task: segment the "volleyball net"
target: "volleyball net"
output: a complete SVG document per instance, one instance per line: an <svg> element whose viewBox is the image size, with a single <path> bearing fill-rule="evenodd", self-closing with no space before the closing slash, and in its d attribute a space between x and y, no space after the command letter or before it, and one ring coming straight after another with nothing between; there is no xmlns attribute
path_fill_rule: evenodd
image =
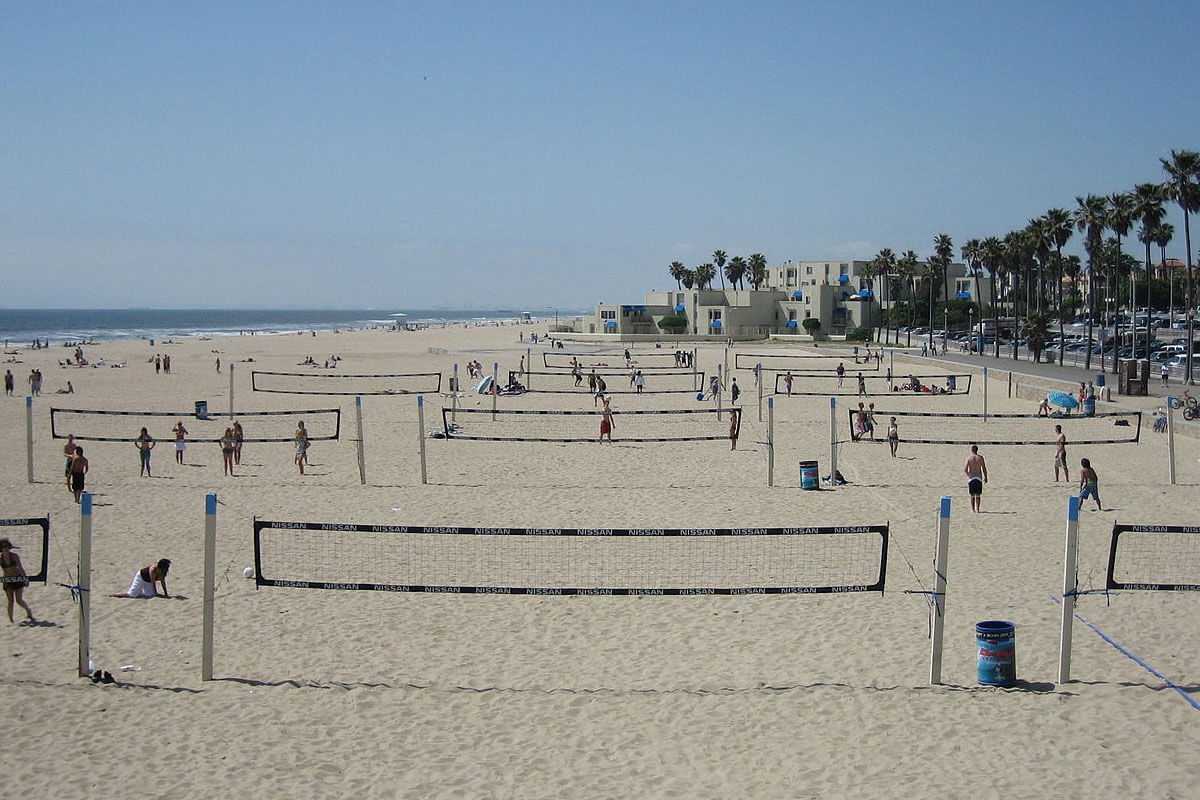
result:
<svg viewBox="0 0 1200 800"><path fill-rule="evenodd" d="M447 439L495 441L552 442L584 442L597 440L602 410L528 410L442 407L443 430ZM734 437L739 433L742 415L738 409L721 409L711 406L698 409L612 411L613 424L612 439L624 442L673 442L730 439L732 423Z"/></svg>
<svg viewBox="0 0 1200 800"><path fill-rule="evenodd" d="M1110 590L1200 591L1200 526L1148 525L1114 524L1110 541L1106 586Z"/></svg>
<svg viewBox="0 0 1200 800"><path fill-rule="evenodd" d="M291 372L251 371L252 391L275 393L314 395L397 395L422 393L435 394L441 391L442 376L440 372L383 374L352 374L325 372Z"/></svg>
<svg viewBox="0 0 1200 800"><path fill-rule="evenodd" d="M550 351L542 353L543 366L548 369L571 369L577 364L587 371L592 368L625 369L626 365L623 351L577 352ZM655 350L648 352L630 352L632 366L643 370L678 369L681 365L677 359L676 351Z"/></svg>
<svg viewBox="0 0 1200 800"><path fill-rule="evenodd" d="M1040 417L1035 414L1007 414L949 413L890 410L877 410L873 412L876 441L884 441L889 418L896 417L899 442L912 444L989 445L1053 445L1057 443L1056 423L1061 425L1069 445L1124 444L1139 442L1141 426L1141 413L1136 411L1100 413L1093 416ZM848 410L849 430L855 431L857 407Z"/></svg>
<svg viewBox="0 0 1200 800"><path fill-rule="evenodd" d="M548 595L717 595L859 592L885 592L888 525L794 528L672 529L580 529L433 527L264 521L254 521L255 574L258 586L405 592Z"/></svg>
<svg viewBox="0 0 1200 800"><path fill-rule="evenodd" d="M794 372L813 372L836 369L837 363L842 363L846 370L876 371L880 369L880 360L873 358L866 358L865 352L860 352L857 362L852 352L831 351L823 354L769 354L735 353L734 368L751 371L760 364L763 371L780 372L790 370Z"/></svg>
<svg viewBox="0 0 1200 800"><path fill-rule="evenodd" d="M187 442L219 442L226 429L236 421L243 426L243 442L276 442L293 441L298 423L304 422L310 440L334 440L340 437L341 410L336 408L276 411L258 411L240 412L232 416L208 414L200 415L193 411L185 412L93 410L50 408L51 438L64 439L71 435L77 440L119 442L135 442L143 426L155 440L175 439L174 426L177 422L185 425Z"/></svg>
<svg viewBox="0 0 1200 800"><path fill-rule="evenodd" d="M19 550L22 565L26 573L24 580L18 576L3 579L3 583L17 583L23 580L46 583L49 548L49 517L25 518L0 519L0 538L5 538L10 540L14 548Z"/></svg>
<svg viewBox="0 0 1200 800"><path fill-rule="evenodd" d="M605 394L643 394L694 393L704 386L705 373L688 369L667 369L641 374L644 386L641 392L637 391L628 370L621 372L610 371L603 373L597 372L593 373L604 379L606 385ZM510 387L514 382L524 382L526 392L555 393L567 394L593 391L591 380L592 371L576 376L572 372L550 371L535 371L527 372L509 371L508 378Z"/></svg>
<svg viewBox="0 0 1200 800"><path fill-rule="evenodd" d="M885 375L871 374L862 376L866 396L909 395L958 395L969 394L972 381L971 373L949 375L945 374L910 376L900 379L893 379L890 384ZM826 372L775 372L774 394L787 396L838 396L859 395L858 374L848 369L839 386L837 375ZM910 381L915 381L916 389L912 388Z"/></svg>

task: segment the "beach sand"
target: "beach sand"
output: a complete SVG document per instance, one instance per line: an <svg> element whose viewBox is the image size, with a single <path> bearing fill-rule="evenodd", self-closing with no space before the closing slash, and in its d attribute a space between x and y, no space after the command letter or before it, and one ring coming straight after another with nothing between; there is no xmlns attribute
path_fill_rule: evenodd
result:
<svg viewBox="0 0 1200 800"><path fill-rule="evenodd" d="M8 785L29 796L98 797L132 793L153 797L753 797L757 798L994 797L1193 797L1200 777L1200 711L1182 695L1200 696L1200 626L1194 593L1137 592L1080 597L1078 613L1182 689L1180 693L1077 621L1071 683L1056 684L1067 502L1077 483L1053 482L1052 447L981 446L991 472L980 515L969 513L960 445L902 445L898 460L882 444L844 443L837 455L848 485L820 493L800 491L796 462L815 458L829 472L828 398L775 398L775 487L767 487L766 423L760 422L750 372L738 371L745 410L738 450L725 443L622 443L620 415L614 444L427 441L428 485L420 484L416 398L408 395L363 398L367 485L359 484L352 399L250 392L251 370L302 371L297 362L338 355L344 373L449 372L473 358L505 375L532 346L536 366L547 347L517 340L532 328L488 325L405 332L373 331L97 344L85 351L124 368L59 368L66 348L20 352L17 396L0 402L0 518L51 517L50 583L25 592L43 626L6 627L0 657L9 718ZM809 595L552 597L419 594L256 587L242 572L252 561L253 518L290 521L503 527L767 527L891 524L887 592ZM186 411L201 399L218 415L228 410L229 364L233 363L236 411L343 407L341 440L313 442L309 475L298 475L290 443L247 444L237 477L223 477L218 445L193 443L179 467L166 440L153 453L154 478L140 478L133 444L85 442L94 497L90 658L119 681L110 687L77 677L78 611L66 587L76 581L80 514L62 480L61 440L50 439L49 408ZM1199 524L1200 442L1177 438L1178 485L1168 485L1165 438L1145 426L1140 444L1069 447L1073 478L1081 456L1096 465L1106 510L1080 513L1080 587L1102 588L1112 523ZM929 605L932 569L939 498L952 497L943 685L929 686ZM1016 622L1018 684L1010 689L977 685L974 624L991 618ZM215 681L200 680L204 505L209 492L218 495ZM172 599L116 600L136 568L170 557ZM77 393L34 400L34 483L26 481L24 380L35 365L44 371L48 393L72 381ZM979 379L967 397L874 398L880 408L978 411ZM502 408L592 409L587 395L534 394L499 400ZM694 395L619 395L616 410L698 407ZM1004 383L992 380L991 412L1031 412L1036 403L1006 398ZM711 373L726 354L717 345L700 345L699 367ZM425 429L440 426L444 397L426 398ZM939 371L938 363L897 360L897 373ZM153 354L171 353L173 374L155 374ZM490 408L491 398L467 393L465 407ZM739 344L734 352L765 352L769 345Z"/></svg>

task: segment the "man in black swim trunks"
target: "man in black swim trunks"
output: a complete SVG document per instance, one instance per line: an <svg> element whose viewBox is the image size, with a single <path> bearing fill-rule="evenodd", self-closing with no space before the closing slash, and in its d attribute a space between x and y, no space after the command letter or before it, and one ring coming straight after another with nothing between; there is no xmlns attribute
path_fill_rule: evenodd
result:
<svg viewBox="0 0 1200 800"><path fill-rule="evenodd" d="M963 470L968 477L968 487L971 503L972 512L979 512L983 487L988 479L986 464L984 458L978 454L978 445L971 445L970 452Z"/></svg>

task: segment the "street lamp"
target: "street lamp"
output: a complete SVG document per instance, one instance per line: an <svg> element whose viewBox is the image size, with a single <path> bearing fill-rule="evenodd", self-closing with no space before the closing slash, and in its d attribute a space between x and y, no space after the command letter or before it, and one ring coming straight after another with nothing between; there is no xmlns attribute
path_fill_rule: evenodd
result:
<svg viewBox="0 0 1200 800"><path fill-rule="evenodd" d="M974 310L973 307L968 307L968 351L973 353L975 350L975 331L973 321ZM981 341L979 345L983 345Z"/></svg>
<svg viewBox="0 0 1200 800"><path fill-rule="evenodd" d="M948 308L944 307L943 310L944 319L943 332L943 352L947 351L948 335Z"/></svg>

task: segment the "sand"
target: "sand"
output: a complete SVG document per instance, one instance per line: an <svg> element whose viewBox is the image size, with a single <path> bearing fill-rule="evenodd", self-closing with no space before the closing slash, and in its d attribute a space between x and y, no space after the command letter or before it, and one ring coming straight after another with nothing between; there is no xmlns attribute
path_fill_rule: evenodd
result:
<svg viewBox="0 0 1200 800"><path fill-rule="evenodd" d="M235 363L235 410L328 407L331 398L251 393L251 369L298 370L303 357L341 356L339 371L364 373L444 371L475 358L505 374L531 346L517 338L530 327L487 326L398 333L375 331L100 344L85 349L125 368L59 368L63 348L19 353L17 396L0 402L0 517L51 517L50 583L26 591L42 626L5 627L1 679L9 703L8 784L29 796L100 797L132 792L153 797L961 797L1191 797L1199 778L1200 710L1080 622L1075 627L1072 683L1056 684L1067 498L1075 484L1054 483L1050 447L982 447L991 475L980 515L970 514L962 471L965 446L901 445L902 460L888 457L885 445L843 443L837 466L851 483L828 492L800 492L796 462L815 457L829 471L828 399L776 398L775 487L767 487L766 433L748 372L738 372L746 408L738 450L725 443L641 444L615 443L528 444L426 440L428 485L420 484L416 401L408 396L364 398L367 485L359 484L350 398L334 398L345 410L342 441L313 443L310 474L299 476L288 444L248 444L237 476L223 477L217 445L194 443L179 467L167 441L153 452L153 478L139 478L136 452L130 443L86 443L94 502L91 658L119 682L107 687L77 676L78 613L67 588L76 574L80 516L61 479L61 442L50 438L49 407L184 411L203 398L216 413L228 409L228 364ZM890 523L888 591L878 594L699 597L543 597L404 594L255 587L241 572L252 563L252 523L254 518L381 524L541 527L759 527ZM1168 486L1165 437L1145 430L1141 444L1070 448L1071 465L1088 455L1099 471L1106 512L1082 512L1079 575L1083 588L1101 588L1112 523L1198 524L1199 442L1178 437L1178 485ZM1082 596L1079 614L1194 697L1200 684L1200 626L1194 593L1132 593ZM923 591L931 588L938 498L952 497L943 685L929 686L929 609ZM976 684L975 622L1007 619L1017 623L1017 686L997 689ZM219 497L214 681L200 680L204 497ZM35 481L26 482L24 380L33 366L42 368L49 393L72 380L77 394L35 400ZM116 600L136 568L170 557L172 599ZM978 383L968 397L885 399L880 406L975 411L981 406ZM501 400L502 407L592 408L590 397L533 395ZM697 406L694 396L617 396L616 409ZM989 400L993 412L1033 410L994 379ZM439 426L443 396L427 398L425 428ZM699 367L711 372L725 351L703 344ZM148 356L170 352L174 374L156 374ZM916 360L896 371L938 371L937 362ZM738 344L741 352L765 352L768 345Z"/></svg>

